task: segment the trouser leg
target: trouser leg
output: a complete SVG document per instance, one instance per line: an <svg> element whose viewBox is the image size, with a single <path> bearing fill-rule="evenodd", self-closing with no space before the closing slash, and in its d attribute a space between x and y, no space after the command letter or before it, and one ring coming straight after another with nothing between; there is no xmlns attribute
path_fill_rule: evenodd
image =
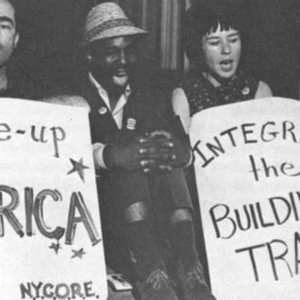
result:
<svg viewBox="0 0 300 300"><path fill-rule="evenodd" d="M173 256L176 261L177 269L177 275L181 285L184 300L215 300L205 281L202 265L199 260L196 248L194 226L191 214L188 209L177 209L171 214L170 221L170 229L169 240L174 256Z"/></svg>
<svg viewBox="0 0 300 300"><path fill-rule="evenodd" d="M139 202L133 204L125 210L124 218L126 223L126 236L128 240L130 252L132 253L132 259L138 279L136 286L142 300L178 300L176 295L172 287L171 281L166 273L164 262L163 262L156 238L153 233L153 219L149 215L149 209L146 204L147 203Z"/></svg>
<svg viewBox="0 0 300 300"><path fill-rule="evenodd" d="M125 223L125 227L126 237L133 263L134 263L137 274L140 279L146 279L152 271L156 269L159 265L161 261L160 254L157 244L156 239L153 234L153 219L149 217L149 209L146 203L142 202L138 202L133 204L127 208L124 215Z"/></svg>

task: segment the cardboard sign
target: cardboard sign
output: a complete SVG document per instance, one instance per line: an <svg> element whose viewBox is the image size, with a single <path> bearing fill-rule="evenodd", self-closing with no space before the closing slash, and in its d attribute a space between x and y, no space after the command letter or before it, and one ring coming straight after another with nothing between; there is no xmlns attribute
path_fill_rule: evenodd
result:
<svg viewBox="0 0 300 300"><path fill-rule="evenodd" d="M262 299L283 300L281 299L298 300L300 296L300 188L300 101L280 98L266 98L213 108L200 112L193 117L191 127L191 138L195 159L196 176L212 287L213 292L218 300L226 300L241 299L245 300Z"/></svg>
<svg viewBox="0 0 300 300"><path fill-rule="evenodd" d="M106 299L107 295L106 277L99 212L92 155L87 109L12 99L0 99L0 250L0 296L4 300L39 299Z"/></svg>

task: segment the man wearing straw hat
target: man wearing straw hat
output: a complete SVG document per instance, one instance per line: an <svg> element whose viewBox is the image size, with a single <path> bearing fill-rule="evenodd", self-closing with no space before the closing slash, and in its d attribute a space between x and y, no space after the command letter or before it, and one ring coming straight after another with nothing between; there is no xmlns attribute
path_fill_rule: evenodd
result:
<svg viewBox="0 0 300 300"><path fill-rule="evenodd" d="M95 164L98 175L98 189L103 226L104 242L107 258L112 250L107 248L110 241L115 236L121 237L128 248L135 273L135 286L141 300L176 300L180 296L185 300L209 300L214 299L205 282L195 245L194 229L191 215L192 205L182 169L191 163L192 154L180 122L166 103L167 87L162 85L158 78L153 77L151 72L142 68L138 57L137 43L145 39L146 31L134 26L117 4L110 2L96 5L87 15L84 31L84 41L88 66L88 80L83 85L81 94L90 105L90 120ZM166 249L175 272L167 272L165 254Z"/></svg>

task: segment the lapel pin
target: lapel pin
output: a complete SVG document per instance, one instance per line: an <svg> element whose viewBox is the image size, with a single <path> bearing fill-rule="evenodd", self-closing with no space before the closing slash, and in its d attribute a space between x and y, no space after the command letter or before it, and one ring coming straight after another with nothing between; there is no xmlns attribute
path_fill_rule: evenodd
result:
<svg viewBox="0 0 300 300"><path fill-rule="evenodd" d="M244 95L248 95L250 93L250 89L247 85L246 88L245 86L243 90L242 91L243 96Z"/></svg>
<svg viewBox="0 0 300 300"><path fill-rule="evenodd" d="M132 118L128 118L127 121L127 129L131 130L135 130L136 122L136 120Z"/></svg>
<svg viewBox="0 0 300 300"><path fill-rule="evenodd" d="M103 115L107 113L107 108L106 107L102 107L98 110L99 114Z"/></svg>

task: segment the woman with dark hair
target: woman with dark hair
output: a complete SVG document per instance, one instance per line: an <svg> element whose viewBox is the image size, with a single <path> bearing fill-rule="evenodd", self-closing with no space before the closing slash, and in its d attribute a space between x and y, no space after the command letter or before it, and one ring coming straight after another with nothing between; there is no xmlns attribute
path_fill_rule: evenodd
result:
<svg viewBox="0 0 300 300"><path fill-rule="evenodd" d="M241 70L240 62L242 47L243 23L244 19L240 9L227 9L220 10L208 3L198 2L187 11L185 18L184 37L185 50L191 66L189 73L180 86L174 90L172 101L175 113L180 116L186 132L188 132L190 119L194 114L206 108L247 100L272 96L272 92L267 84L249 76Z"/></svg>

